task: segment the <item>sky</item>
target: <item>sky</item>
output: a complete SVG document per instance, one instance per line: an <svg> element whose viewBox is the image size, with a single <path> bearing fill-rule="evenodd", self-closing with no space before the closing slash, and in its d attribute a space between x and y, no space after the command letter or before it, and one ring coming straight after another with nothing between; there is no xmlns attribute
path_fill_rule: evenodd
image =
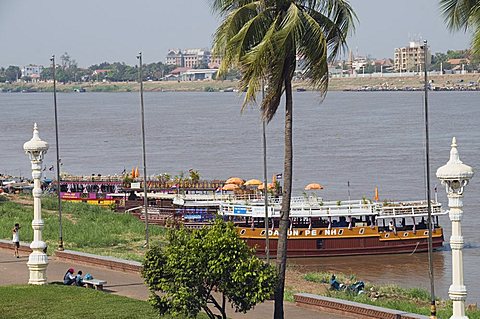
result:
<svg viewBox="0 0 480 319"><path fill-rule="evenodd" d="M48 65L51 54L59 56L66 52L77 61L80 68L106 61L111 62L118 61L133 65L136 61L137 52L142 51L146 63L164 61L168 48L185 48L210 47L213 35L219 22L218 16L212 13L209 7L210 0L84 0L80 1L66 0L0 0L0 66L34 64ZM369 55L376 58L393 57L394 48L407 45L409 41L416 39L427 39L433 52L444 52L449 49L464 49L469 47L470 35L462 32L452 33L447 30L439 9L438 0L349 0L359 19L355 33L349 38L348 45L355 55Z"/></svg>

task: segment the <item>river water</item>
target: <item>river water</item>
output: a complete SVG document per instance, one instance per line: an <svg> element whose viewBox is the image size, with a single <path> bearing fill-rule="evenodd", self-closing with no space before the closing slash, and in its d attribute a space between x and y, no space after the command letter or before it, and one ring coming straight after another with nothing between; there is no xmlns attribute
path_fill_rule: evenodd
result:
<svg viewBox="0 0 480 319"><path fill-rule="evenodd" d="M352 198L373 197L374 188L378 185L380 199L409 200L425 198L424 183L424 155L423 92L330 92L322 104L318 94L311 92L294 93L294 194L300 196L306 183L318 182L326 188L317 194L331 200L347 199L349 190ZM262 177L262 135L258 108L248 107L241 114L242 97L235 93L202 93L153 92L145 94L146 140L148 174L169 173L173 175L194 168L206 179L240 176L246 179ZM119 174L141 164L141 135L139 93L71 93L58 95L60 151L64 171L74 174ZM430 138L432 186L439 183L435 176L436 170L448 160L452 135L456 136L461 159L475 168L480 167L480 92L430 92L429 97ZM29 161L22 151L22 144L31 138L33 122L38 122L41 138L50 143L50 149L45 159L45 166L49 167L55 163L55 137L52 93L26 93L22 94L0 94L0 173L29 176ZM409 255L342 257L289 261L310 270L324 270L356 273L361 280L429 288L427 254ZM465 281L469 294L467 303L480 302L480 200L480 177L475 175L465 192L465 216L463 226L466 247L464 251ZM269 175L283 172L283 108L267 127ZM451 232L447 216L440 221L445 228L446 242L445 249L434 254L436 294L445 298L451 281L451 254L447 244ZM446 198L444 188L438 185L438 198L446 206ZM53 177L53 172L46 170L47 177Z"/></svg>

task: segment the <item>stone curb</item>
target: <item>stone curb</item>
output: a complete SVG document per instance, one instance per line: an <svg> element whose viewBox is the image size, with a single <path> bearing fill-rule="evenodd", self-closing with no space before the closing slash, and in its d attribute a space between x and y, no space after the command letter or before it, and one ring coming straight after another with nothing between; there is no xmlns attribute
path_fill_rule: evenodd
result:
<svg viewBox="0 0 480 319"><path fill-rule="evenodd" d="M112 257L96 255L82 252L68 250L60 251L56 250L54 254L57 259L69 261L79 262L84 264L93 265L114 270L135 273L140 273L143 267L140 262L133 261Z"/></svg>
<svg viewBox="0 0 480 319"><path fill-rule="evenodd" d="M428 317L416 314L409 313L402 311L389 309L355 302L306 293L294 294L294 299L297 306L302 307L327 311L333 311L338 313L351 314L358 316L358 318L393 319L428 319Z"/></svg>
<svg viewBox="0 0 480 319"><path fill-rule="evenodd" d="M14 246L12 242L12 241L0 239L0 248L5 249L14 250ZM29 245L31 243L21 242L20 243L19 251L22 252L31 253L32 251L32 250Z"/></svg>

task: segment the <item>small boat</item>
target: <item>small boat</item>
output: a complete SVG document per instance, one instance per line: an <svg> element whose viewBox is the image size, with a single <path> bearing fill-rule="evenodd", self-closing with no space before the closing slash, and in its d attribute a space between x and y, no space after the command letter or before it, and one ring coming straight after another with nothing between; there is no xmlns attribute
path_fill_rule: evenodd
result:
<svg viewBox="0 0 480 319"><path fill-rule="evenodd" d="M304 92L307 90L305 88L301 87L300 87L295 90L298 92Z"/></svg>

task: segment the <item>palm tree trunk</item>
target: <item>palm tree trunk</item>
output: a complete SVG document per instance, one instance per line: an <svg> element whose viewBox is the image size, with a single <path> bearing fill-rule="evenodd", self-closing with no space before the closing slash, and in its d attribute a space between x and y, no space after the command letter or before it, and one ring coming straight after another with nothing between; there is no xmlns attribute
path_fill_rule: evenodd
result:
<svg viewBox="0 0 480 319"><path fill-rule="evenodd" d="M293 152L293 145L292 141L293 137L292 131L293 121L293 108L292 91L291 78L287 77L285 81L286 107L285 114L285 127L284 170L284 181L282 195L282 205L280 215L279 236L278 241L276 262L278 275L278 282L274 296L275 300L274 319L284 319L283 304L287 255L287 234L290 222L289 218L292 180Z"/></svg>

